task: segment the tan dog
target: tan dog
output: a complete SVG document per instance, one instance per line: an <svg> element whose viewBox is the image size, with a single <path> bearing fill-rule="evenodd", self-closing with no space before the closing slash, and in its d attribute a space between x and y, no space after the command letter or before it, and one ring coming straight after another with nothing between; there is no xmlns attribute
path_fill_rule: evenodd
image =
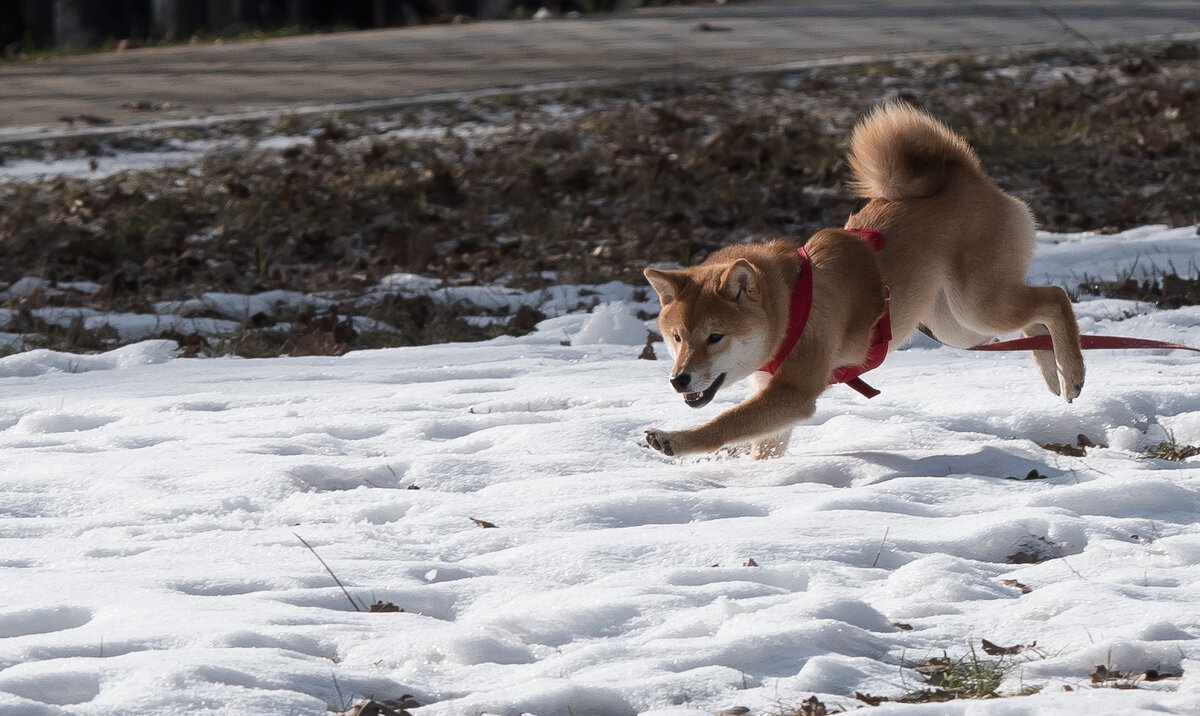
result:
<svg viewBox="0 0 1200 716"><path fill-rule="evenodd" d="M1026 204L1000 190L984 172L974 151L945 125L908 105L894 104L874 110L853 131L849 158L856 194L871 200L846 226L882 232L883 246L877 253L857 232L833 229L820 230L804 245L811 262L812 309L800 337L772 375L759 369L783 349L802 260L795 245L783 241L723 248L696 267L679 270L645 269L663 307L657 322L674 362L669 382L691 407L705 406L721 387L750 376L759 390L752 397L698 428L674 431L651 429L645 432L648 445L667 455L709 452L729 444L751 441L755 458L779 455L786 447L793 425L812 416L816 400L840 368L863 365L872 351L872 336L885 321L885 296L890 292L891 343L880 351L897 348L922 326L947 345L968 349L1011 331L1050 335L1055 349L1032 354L1050 390L1070 401L1078 395L1085 379L1077 323L1068 297L1061 288L1026 286L1025 276L1034 246L1034 222Z"/></svg>

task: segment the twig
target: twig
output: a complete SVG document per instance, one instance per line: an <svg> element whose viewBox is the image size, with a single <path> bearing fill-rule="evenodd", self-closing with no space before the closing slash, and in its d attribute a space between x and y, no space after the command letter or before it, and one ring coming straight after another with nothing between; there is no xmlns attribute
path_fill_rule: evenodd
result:
<svg viewBox="0 0 1200 716"><path fill-rule="evenodd" d="M342 591L350 602L355 611L359 612L363 611L346 589L338 578L326 563L309 543L294 531L293 534L318 560L337 585Z"/></svg>
<svg viewBox="0 0 1200 716"><path fill-rule="evenodd" d="M876 567L882 553L890 528L891 527L885 527L885 532L883 537L878 551L872 563L872 568Z"/></svg>
<svg viewBox="0 0 1200 716"><path fill-rule="evenodd" d="M1084 581L1090 581L1075 569L1066 561L1065 557L1059 557L1060 561L1067 567L1067 569L1079 578Z"/></svg>

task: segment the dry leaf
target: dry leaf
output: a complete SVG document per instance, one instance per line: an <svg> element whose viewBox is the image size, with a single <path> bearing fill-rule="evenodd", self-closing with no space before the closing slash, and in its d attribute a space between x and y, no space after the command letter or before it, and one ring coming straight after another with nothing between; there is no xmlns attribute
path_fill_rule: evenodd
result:
<svg viewBox="0 0 1200 716"><path fill-rule="evenodd" d="M812 695L801 703L801 707L797 713L800 716L827 716L827 709L825 705L817 699L816 695Z"/></svg>
<svg viewBox="0 0 1200 716"><path fill-rule="evenodd" d="M1002 579L998 581L1003 585L1019 589L1022 594L1028 594L1033 590L1025 585L1014 579Z"/></svg>
<svg viewBox="0 0 1200 716"><path fill-rule="evenodd" d="M888 697L879 697L855 691L854 697L858 700L870 706L877 706L886 701L888 701Z"/></svg>
<svg viewBox="0 0 1200 716"><path fill-rule="evenodd" d="M1115 670L1110 671L1105 665L1096 665L1094 672L1090 675L1091 683L1096 684L1121 679L1122 675L1119 671Z"/></svg>
<svg viewBox="0 0 1200 716"><path fill-rule="evenodd" d="M982 638L981 643L983 651L988 655L994 656L1003 655L1011 655L1023 652L1036 646L1036 641L1028 645L1016 645L1008 647L1002 647Z"/></svg>
<svg viewBox="0 0 1200 716"><path fill-rule="evenodd" d="M1178 679L1182 678L1182 673L1164 673L1154 669L1147 669L1144 673L1142 677L1145 681L1149 681L1151 682L1169 679Z"/></svg>
<svg viewBox="0 0 1200 716"><path fill-rule="evenodd" d="M389 612L401 612L405 611L397 606L393 603L378 600L370 605L368 611L376 613Z"/></svg>
<svg viewBox="0 0 1200 716"><path fill-rule="evenodd" d="M1019 478L1011 476L1006 477L1005 479L1012 480L1036 480L1047 479L1049 476L1039 473L1037 469L1033 469L1028 472L1024 478Z"/></svg>

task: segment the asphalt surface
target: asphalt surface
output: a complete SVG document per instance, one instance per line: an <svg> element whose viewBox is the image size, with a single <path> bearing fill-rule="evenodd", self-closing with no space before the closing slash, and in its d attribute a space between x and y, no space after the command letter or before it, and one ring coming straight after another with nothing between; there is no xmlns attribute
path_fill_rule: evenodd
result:
<svg viewBox="0 0 1200 716"><path fill-rule="evenodd" d="M1200 39L1199 0L912 0L761 0L731 4L652 9L611 15L536 21L505 21L330 34L281 39L128 50L43 60L0 63L0 139L36 136L46 126L61 130L101 120L120 125L218 115L288 111L343 103L392 102L437 93L519 87L532 84L650 78L682 78L817 61L931 52L984 51L1042 45L1101 45L1169 38Z"/></svg>

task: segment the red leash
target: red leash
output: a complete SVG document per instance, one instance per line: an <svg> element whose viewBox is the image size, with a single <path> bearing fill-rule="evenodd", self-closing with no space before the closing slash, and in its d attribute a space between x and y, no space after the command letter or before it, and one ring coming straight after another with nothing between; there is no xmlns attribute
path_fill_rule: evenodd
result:
<svg viewBox="0 0 1200 716"><path fill-rule="evenodd" d="M1200 348L1180 344L1148 339L1112 336L1088 335L1080 335L1081 349L1087 350L1100 349L1173 349L1200 352ZM1053 350L1053 344L1050 335L1037 335L1033 336L982 344L968 349L975 351Z"/></svg>

